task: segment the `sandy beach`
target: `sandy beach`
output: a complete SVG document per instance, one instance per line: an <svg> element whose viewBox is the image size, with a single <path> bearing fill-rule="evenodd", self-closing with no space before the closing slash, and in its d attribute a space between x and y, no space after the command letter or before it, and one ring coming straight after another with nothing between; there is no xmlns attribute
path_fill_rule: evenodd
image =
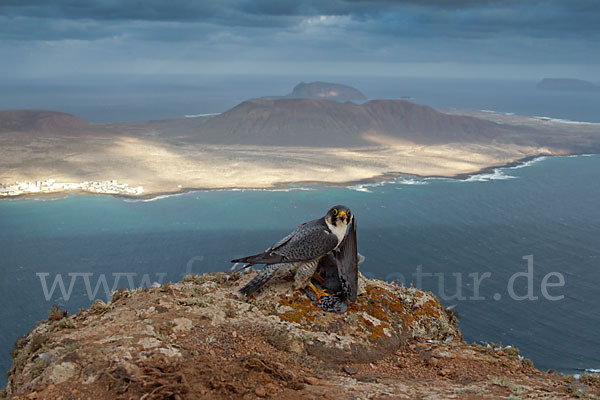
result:
<svg viewBox="0 0 600 400"><path fill-rule="evenodd" d="M338 185L377 180L382 180L386 177L403 175L452 177L476 172L491 166L504 165L526 157L552 153L547 149L533 147L465 145L417 146L406 144L349 149L335 148L269 147L196 145L183 147L141 138L120 137L108 139L87 139L81 143L71 143L66 149L58 139L40 139L23 149L20 145L5 144L2 148L2 158L0 162L0 182L33 182L51 178L59 182L101 181L114 179L132 186L143 186L144 193L135 197L151 197L196 189L219 189L250 188L271 189L299 185L333 184ZM45 194L31 193L37 197Z"/></svg>

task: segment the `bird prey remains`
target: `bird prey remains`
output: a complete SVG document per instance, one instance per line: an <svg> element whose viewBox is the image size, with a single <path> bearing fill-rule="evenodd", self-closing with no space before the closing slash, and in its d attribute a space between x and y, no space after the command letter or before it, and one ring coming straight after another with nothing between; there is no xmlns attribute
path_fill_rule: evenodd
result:
<svg viewBox="0 0 600 400"><path fill-rule="evenodd" d="M353 217L348 207L339 205L331 208L324 217L299 225L297 229L282 239L274 245L262 253L238 259L231 261L237 263L246 263L250 265L265 264L265 268L245 286L239 291L248 296L255 292L261 287L281 268L295 270L295 288L300 289L308 285L317 290L310 281L321 258L338 247L344 238L347 228Z"/></svg>

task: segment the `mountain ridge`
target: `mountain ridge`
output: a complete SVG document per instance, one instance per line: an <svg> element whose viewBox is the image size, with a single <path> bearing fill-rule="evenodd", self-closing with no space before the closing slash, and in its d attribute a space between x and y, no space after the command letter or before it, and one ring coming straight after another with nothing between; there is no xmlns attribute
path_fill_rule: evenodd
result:
<svg viewBox="0 0 600 400"><path fill-rule="evenodd" d="M258 145L338 147L351 146L362 146L372 144L365 136L376 134L420 144L443 144L455 142L489 142L503 137L508 130L498 124L471 117L444 114L430 107L416 104L403 100L372 100L362 104L316 99L263 99L249 99L227 111L198 124L196 134L190 137L191 140L205 143Z"/></svg>

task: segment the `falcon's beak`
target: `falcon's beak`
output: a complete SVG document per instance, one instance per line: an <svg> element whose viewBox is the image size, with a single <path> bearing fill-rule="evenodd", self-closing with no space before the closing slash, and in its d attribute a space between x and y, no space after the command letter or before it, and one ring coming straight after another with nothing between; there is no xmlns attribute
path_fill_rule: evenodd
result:
<svg viewBox="0 0 600 400"><path fill-rule="evenodd" d="M338 218L345 222L347 220L347 216L345 211L340 211L338 215Z"/></svg>

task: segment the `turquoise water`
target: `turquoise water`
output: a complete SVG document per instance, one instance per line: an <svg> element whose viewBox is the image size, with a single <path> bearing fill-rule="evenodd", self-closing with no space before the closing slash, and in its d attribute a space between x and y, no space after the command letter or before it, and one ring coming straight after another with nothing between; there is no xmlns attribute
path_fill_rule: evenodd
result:
<svg viewBox="0 0 600 400"><path fill-rule="evenodd" d="M413 180L351 188L315 188L287 191L227 191L197 192L150 201L131 201L105 196L72 196L55 200L17 200L0 202L0 321L0 370L10 369L9 353L17 337L30 330L55 302L73 313L91 303L93 297L106 298L103 278L107 287L132 287L181 278L185 273L226 270L230 267L228 260L266 248L297 224L321 216L332 205L340 203L350 206L357 218L359 251L367 257L361 271L367 276L418 284L417 271L438 275L422 276L420 286L439 295L444 305L456 304L466 341L492 341L515 345L541 369L553 368L564 371L600 367L600 340L597 335L600 324L600 207L600 156L552 157L521 168L499 170L487 176L477 176L466 181L445 179ZM531 299L524 299L529 286L528 277L518 275L509 286L513 274L528 271L528 255L533 255ZM63 280L65 294L58 285L51 290L57 276ZM543 278L552 273L546 280L546 294L542 290ZM473 279L482 277L480 286L475 288Z"/></svg>

